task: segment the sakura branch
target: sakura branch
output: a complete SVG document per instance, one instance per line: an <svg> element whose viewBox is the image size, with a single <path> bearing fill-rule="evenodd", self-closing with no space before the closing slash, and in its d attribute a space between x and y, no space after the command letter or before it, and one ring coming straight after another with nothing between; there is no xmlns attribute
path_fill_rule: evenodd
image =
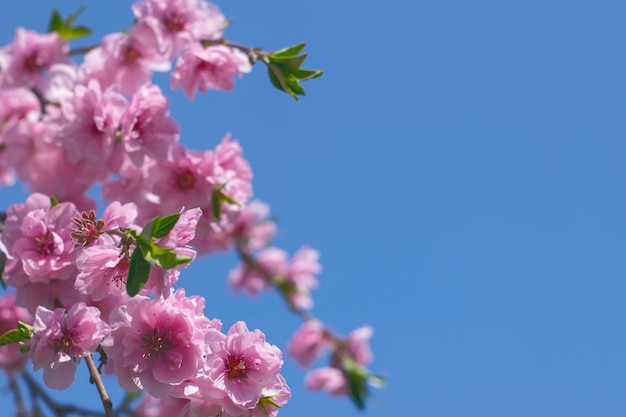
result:
<svg viewBox="0 0 626 417"><path fill-rule="evenodd" d="M250 71L254 62L264 62L273 85L296 99L305 93L299 82L320 76L322 71L302 69L304 43L270 53L225 40L227 20L216 6L202 0L140 0L132 5L134 22L127 32L107 34L96 46L71 50L69 42L92 33L89 28L75 24L81 10L65 18L55 11L47 35L18 27L12 42L0 50L0 187L22 181L32 192L23 203L11 205L0 216L0 283L10 291L0 298L0 368L7 373L19 415L27 412L19 381L28 388L34 414L42 403L56 416L166 415L240 417L274 417L290 398L292 392L281 374L282 352L258 329L249 330L241 320L222 332L221 320L205 316L205 298L184 292L184 272L197 257L235 248L245 263L228 278L232 286L254 292L275 286L290 306L305 322L287 349L299 363L309 363L325 350L331 350L331 364L306 378L310 388L350 395L361 409L367 393L365 384L375 378L363 367L372 359L367 342L372 330L364 327L341 339L307 312L313 306L309 291L317 286L318 252L304 247L289 261L286 252L266 246L276 227L265 219L268 207L253 201L252 170L238 141L226 134L211 150L190 150L180 141L182 129L170 114L170 103L160 87L152 83L153 72L170 72L170 88L181 88L189 99L214 89L232 91L236 78ZM42 373L44 386L61 391L76 383L76 368L84 361L101 400L103 413L57 403L24 368L29 364ZM101 373L110 375L128 394L115 409ZM98 366L91 356L97 352L102 356ZM80 65L71 57L84 54ZM94 198L95 185L102 193Z"/></svg>

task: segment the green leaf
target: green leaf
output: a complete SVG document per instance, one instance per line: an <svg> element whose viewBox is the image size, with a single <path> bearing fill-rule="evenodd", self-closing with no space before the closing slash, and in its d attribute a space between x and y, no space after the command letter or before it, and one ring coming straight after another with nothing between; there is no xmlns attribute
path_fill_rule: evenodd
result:
<svg viewBox="0 0 626 417"><path fill-rule="evenodd" d="M291 57L295 56L302 50L303 50L306 45L306 43L302 43L297 45L296 45L279 50L274 52L270 54L270 56L277 57Z"/></svg>
<svg viewBox="0 0 626 417"><path fill-rule="evenodd" d="M50 208L52 208L58 205L59 204L59 200L53 195L51 195L50 198Z"/></svg>
<svg viewBox="0 0 626 417"><path fill-rule="evenodd" d="M131 257L129 268L127 283L127 291L130 297L138 294L148 280L150 268L150 263L144 259L144 256L140 247L136 247Z"/></svg>
<svg viewBox="0 0 626 417"><path fill-rule="evenodd" d="M365 407L365 399L368 395L368 387L367 385L368 371L349 357L344 357L342 360L342 366L348 378L351 397L353 401L359 410L363 410Z"/></svg>
<svg viewBox="0 0 626 417"><path fill-rule="evenodd" d="M3 346L24 341L30 339L30 338L25 337L19 329L12 329L0 336L0 346Z"/></svg>
<svg viewBox="0 0 626 417"><path fill-rule="evenodd" d="M75 20L83 13L86 8L86 6L82 5L84 6L79 7L75 12L69 15L65 23L69 27L73 26Z"/></svg>
<svg viewBox="0 0 626 417"><path fill-rule="evenodd" d="M57 10L54 10L51 16L48 32L58 32L63 26L63 22L62 18L60 14Z"/></svg>
<svg viewBox="0 0 626 417"><path fill-rule="evenodd" d="M277 64L295 69L299 68L308 55L304 54L296 57L278 57L270 56L269 58L271 62L275 62Z"/></svg>
<svg viewBox="0 0 626 417"><path fill-rule="evenodd" d="M303 81L307 80L321 77L323 75L323 71L321 70L310 70L296 69L292 71L292 73L298 80Z"/></svg>
<svg viewBox="0 0 626 417"><path fill-rule="evenodd" d="M215 192L211 201L212 207L213 215L215 219L219 219L221 215L221 203L219 199L220 198L217 198Z"/></svg>
<svg viewBox="0 0 626 417"><path fill-rule="evenodd" d="M144 226L140 235L141 238L143 238L145 242L151 242L154 235L154 230L158 228L162 219L158 216L157 216L152 219Z"/></svg>
<svg viewBox="0 0 626 417"><path fill-rule="evenodd" d="M31 338L34 330L34 327L26 323L19 321L18 322L18 329L24 338L25 336L26 340Z"/></svg>
<svg viewBox="0 0 626 417"><path fill-rule="evenodd" d="M268 63L268 73L270 80L274 87L278 89L287 93L297 101L299 100L296 94L290 89L286 83L283 75L278 66L274 63Z"/></svg>
<svg viewBox="0 0 626 417"><path fill-rule="evenodd" d="M27 353L29 350L30 352L30 345L27 344L23 342L19 342L19 349L21 353Z"/></svg>
<svg viewBox="0 0 626 417"><path fill-rule="evenodd" d="M179 213L171 215L164 218L161 218L159 224L155 224L154 228L153 237L158 239L167 235L175 226L180 217Z"/></svg>
<svg viewBox="0 0 626 417"><path fill-rule="evenodd" d="M93 31L89 28L84 26L74 26L74 23L77 18L86 8L83 6L73 13L69 15L65 22L57 10L54 11L51 17L49 28L49 32L56 32L60 37L66 41L70 41L76 39L90 35Z"/></svg>
<svg viewBox="0 0 626 417"><path fill-rule="evenodd" d="M145 258L147 262L151 262L155 264L155 265L164 269L170 269L183 264L191 262L192 258L184 255L178 254L174 252L170 249L160 247L152 243L149 253L145 254Z"/></svg>

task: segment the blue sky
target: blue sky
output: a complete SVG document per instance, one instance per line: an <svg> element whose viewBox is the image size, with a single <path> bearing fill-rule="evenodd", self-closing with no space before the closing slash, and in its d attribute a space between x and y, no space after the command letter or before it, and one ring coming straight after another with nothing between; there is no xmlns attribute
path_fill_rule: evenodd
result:
<svg viewBox="0 0 626 417"><path fill-rule="evenodd" d="M308 67L326 70L324 77L304 84L308 94L299 104L271 88L262 67L238 82L234 94L211 92L189 104L181 91L171 92L172 112L182 126L182 142L195 149L212 148L227 131L239 139L255 172L255 196L269 203L282 231L275 244L292 252L305 243L321 250L323 270L313 312L342 334L367 323L375 327L373 370L388 374L388 388L374 393L364 414L357 412L349 401L303 391L302 372L287 358L283 372L295 394L280 416L392 416L465 417L626 416L626 336L624 330L626 281L626 140L626 57L626 3L618 1L537 0L510 2L490 0L293 2L286 0L263 2L224 0L216 4L235 22L226 35L233 40L270 49L307 41ZM180 279L189 291L207 297L207 315L221 318L227 326L240 319L264 330L271 342L283 346L298 325L275 294L268 293L256 300L233 296L225 286L226 275L236 262L232 253L200 261ZM133 20L128 2L67 1L58 2L64 15L84 4L88 5L81 21L95 28L97 36L124 28ZM30 29L46 30L52 2L5 3L0 19L0 44L11 41L16 22ZM97 399L93 388L81 383L61 395L94 403ZM0 192L4 207L25 198L17 189Z"/></svg>

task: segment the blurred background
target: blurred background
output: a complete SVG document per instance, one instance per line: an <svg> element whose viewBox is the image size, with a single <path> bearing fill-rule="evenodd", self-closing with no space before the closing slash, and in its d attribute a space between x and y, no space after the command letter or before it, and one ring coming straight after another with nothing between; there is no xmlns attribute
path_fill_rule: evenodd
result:
<svg viewBox="0 0 626 417"><path fill-rule="evenodd" d="M274 244L292 253L305 244L320 250L323 269L312 312L342 335L366 323L374 327L372 371L388 375L387 388L373 391L363 414L348 400L303 390L304 371L286 357L283 372L294 394L279 416L394 416L463 417L626 416L626 280L626 122L626 2L612 0L444 1L318 1L314 2L221 0L218 5L233 22L225 37L241 43L273 50L306 41L309 57L304 67L325 70L323 78L303 83L307 96L298 103L272 87L261 65L237 83L233 94L212 91L189 102L180 90L168 92L172 113L182 127L181 142L195 149L213 148L227 131L240 141L255 173L255 197L269 203L281 229ZM269 341L283 348L300 323L274 292L264 293L257 299L233 295L226 285L227 274L238 263L233 253L198 260L181 275L180 286L207 299L206 315L220 318L226 328L239 319L265 332ZM0 45L10 43L17 25L46 32L51 11L56 6L65 16L84 4L88 7L78 21L93 28L94 35L78 44L96 43L104 34L128 28L133 19L128 1L5 2L0 13ZM99 400L83 369L73 387L55 396L97 407ZM2 209L26 199L21 185L0 191ZM115 401L122 397L113 379L107 381ZM11 404L11 394L2 390L0 404ZM168 78L163 74L155 77L167 92Z"/></svg>

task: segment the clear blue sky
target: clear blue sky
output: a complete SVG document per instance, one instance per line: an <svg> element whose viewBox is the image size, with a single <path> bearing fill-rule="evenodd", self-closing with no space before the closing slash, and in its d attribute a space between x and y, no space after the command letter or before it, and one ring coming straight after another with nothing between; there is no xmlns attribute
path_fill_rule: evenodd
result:
<svg viewBox="0 0 626 417"><path fill-rule="evenodd" d="M562 0L496 1L479 0L403 1L319 1L313 2L224 0L216 4L235 22L226 35L234 41L275 49L306 40L310 67L325 69L323 78L304 84L309 95L298 104L271 88L262 67L238 82L234 94L212 92L190 104L179 90L171 94L172 112L182 126L182 142L196 149L213 147L225 132L232 132L242 144L255 172L255 196L270 203L282 233L275 243L292 252L305 243L321 250L323 270L313 312L342 334L365 323L375 327L373 370L388 373L388 388L375 392L363 416L485 417L626 416L626 53L626 2ZM298 324L273 293L256 300L232 296L225 283L234 255L204 259L182 275L181 284L207 298L207 315L219 317L228 326L239 318L266 331L269 340L283 347ZM295 395L280 416L361 416L348 400L307 393L302 388L303 373L287 358L283 371ZM62 1L64 15L86 3L82 21L95 27L97 36L126 27L131 21L130 2ZM0 15L0 44L11 41L15 24L45 31L52 2L30 1L4 3ZM64 394L96 403L95 390L81 384ZM2 207L24 199L16 190L0 190Z"/></svg>

